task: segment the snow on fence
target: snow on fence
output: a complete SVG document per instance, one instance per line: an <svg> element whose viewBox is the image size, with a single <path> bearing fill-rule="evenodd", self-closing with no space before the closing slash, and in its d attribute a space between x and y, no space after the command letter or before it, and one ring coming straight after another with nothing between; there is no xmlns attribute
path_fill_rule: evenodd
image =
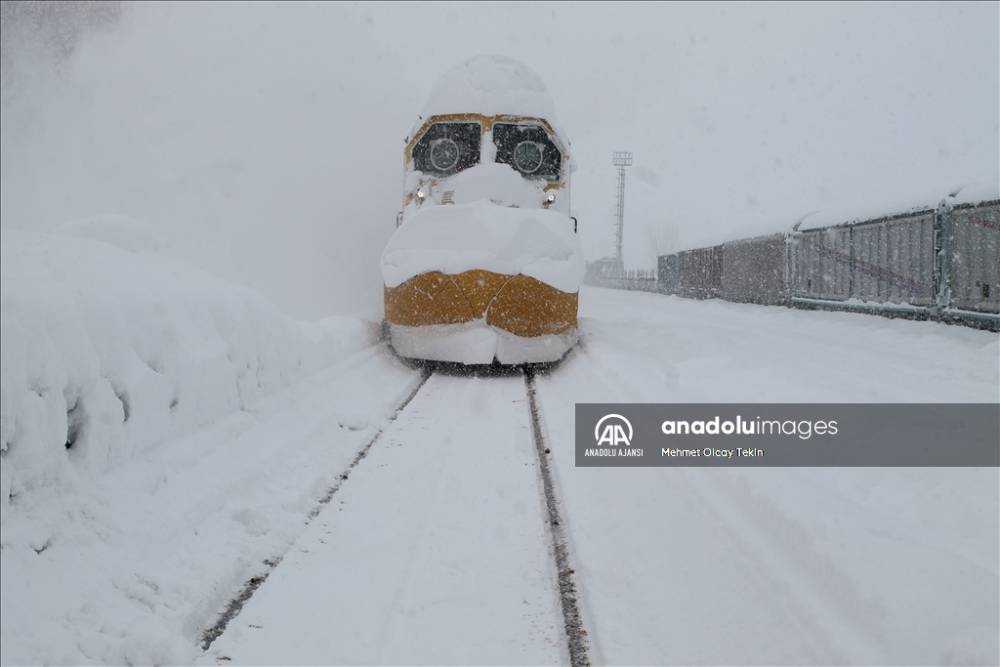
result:
<svg viewBox="0 0 1000 667"><path fill-rule="evenodd" d="M811 308L850 310L886 315L961 322L1000 331L1000 199L954 206L943 203L937 208L727 242L720 245L687 250L658 257L657 286L658 292L692 298L721 298L732 301ZM626 284L608 285L631 290Z"/></svg>

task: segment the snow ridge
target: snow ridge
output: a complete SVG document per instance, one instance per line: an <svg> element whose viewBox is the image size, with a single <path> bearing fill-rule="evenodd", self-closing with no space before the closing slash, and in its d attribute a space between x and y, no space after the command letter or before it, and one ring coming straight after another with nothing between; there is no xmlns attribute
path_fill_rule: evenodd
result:
<svg viewBox="0 0 1000 667"><path fill-rule="evenodd" d="M288 319L259 294L156 256L81 238L6 230L2 231L2 273L0 307L3 345L0 389L0 520L6 517L13 497L39 487L77 484L85 478L108 471L140 453L221 416L249 408L255 400L321 367L346 350L359 348L373 336L368 324L343 318L308 324Z"/></svg>

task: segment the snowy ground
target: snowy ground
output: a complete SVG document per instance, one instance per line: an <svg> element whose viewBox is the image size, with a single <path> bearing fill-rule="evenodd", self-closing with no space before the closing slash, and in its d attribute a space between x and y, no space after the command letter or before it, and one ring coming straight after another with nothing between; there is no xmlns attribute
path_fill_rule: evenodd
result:
<svg viewBox="0 0 1000 667"><path fill-rule="evenodd" d="M3 525L2 652L4 663L213 662L222 657L247 664L312 662L547 663L566 659L537 471L521 378L432 377L395 421L385 421L421 378L373 341L185 437L164 441L102 474L71 485L21 491L11 503ZM573 405L579 401L998 401L998 339L996 334L945 325L588 289L581 295L583 342L560 367L537 380L545 430L553 453L594 662L620 664L885 664L996 663L997 579L997 470L867 469L588 469L573 467ZM204 656L197 645L202 632L249 577L267 570L264 559L285 558ZM383 425L386 430L331 502L307 525L309 512L365 442Z"/></svg>
<svg viewBox="0 0 1000 667"><path fill-rule="evenodd" d="M676 402L981 402L998 401L998 335L964 328L840 313L814 312L590 289L582 300L586 333L583 348L538 385L549 434L555 444L557 466L599 661L617 664L995 664L997 660L998 578L998 475L996 469L679 469L575 468L572 448L574 403L623 401Z"/></svg>
<svg viewBox="0 0 1000 667"><path fill-rule="evenodd" d="M485 379L435 375L388 430L331 505L313 524L211 652L238 664L557 664L563 641L553 565L537 481L523 380L519 377Z"/></svg>

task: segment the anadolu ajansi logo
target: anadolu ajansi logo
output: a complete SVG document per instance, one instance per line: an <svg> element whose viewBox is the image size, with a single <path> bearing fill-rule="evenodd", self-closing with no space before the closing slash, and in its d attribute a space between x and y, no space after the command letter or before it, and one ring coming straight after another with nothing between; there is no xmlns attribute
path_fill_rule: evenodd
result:
<svg viewBox="0 0 1000 667"><path fill-rule="evenodd" d="M630 446L633 435L633 428L629 420L625 417L621 415L612 413L606 415L599 420L595 427L594 436L598 446L604 445L617 446Z"/></svg>

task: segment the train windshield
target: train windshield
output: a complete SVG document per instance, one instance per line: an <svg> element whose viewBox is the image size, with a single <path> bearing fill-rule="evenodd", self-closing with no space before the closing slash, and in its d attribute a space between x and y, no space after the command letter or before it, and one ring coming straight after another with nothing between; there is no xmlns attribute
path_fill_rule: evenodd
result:
<svg viewBox="0 0 1000 667"><path fill-rule="evenodd" d="M412 151L415 167L419 171L440 176L449 176L479 163L482 129L479 122L442 122L431 125Z"/></svg>
<svg viewBox="0 0 1000 667"><path fill-rule="evenodd" d="M559 179L562 156L560 151L551 139L545 129L539 125L504 123L495 123L493 127L493 140L497 147L496 162L508 164L527 178L536 178L554 181Z"/></svg>

